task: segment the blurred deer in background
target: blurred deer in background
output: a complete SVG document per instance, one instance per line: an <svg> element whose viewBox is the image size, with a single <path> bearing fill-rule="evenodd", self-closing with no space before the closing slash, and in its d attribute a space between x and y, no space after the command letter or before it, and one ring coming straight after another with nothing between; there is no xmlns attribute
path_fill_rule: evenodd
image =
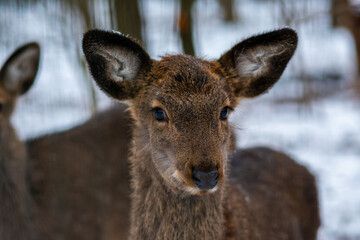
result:
<svg viewBox="0 0 360 240"><path fill-rule="evenodd" d="M0 72L0 240L29 239L35 239L33 222L31 208L30 194L28 189L27 172L28 167L26 149L24 143L20 141L10 121L17 99L29 89L33 83L38 70L40 55L40 49L37 43L30 43L21 47L14 52L5 63Z"/></svg>
<svg viewBox="0 0 360 240"><path fill-rule="evenodd" d="M32 43L19 48L6 62L0 72L0 240L47 239L126 239L129 226L130 193L129 188L129 174L127 158L130 138L130 128L131 120L124 112L125 106L118 106L99 114L85 123L72 129L30 140L25 143L19 140L16 133L11 124L10 119L18 97L29 89L33 83L39 66L40 52L38 44Z"/></svg>
<svg viewBox="0 0 360 240"><path fill-rule="evenodd" d="M30 164L29 173L32 196L35 203L35 214L36 224L39 228L39 239L64 240L76 240L80 239L93 240L100 239L105 240L126 239L129 227L130 207L130 185L129 170L127 158L131 136L130 131L131 120L126 113L124 106L117 106L99 114L86 122L69 130L32 139L27 142Z"/></svg>
<svg viewBox="0 0 360 240"><path fill-rule="evenodd" d="M143 48L135 41L119 33L93 30L86 33L83 40L83 48L92 74L99 87L112 98L129 103L131 114L134 120L132 154L130 158L132 183L130 239L265 239L269 240L290 239L316 239L317 229L320 223L318 209L317 192L314 177L304 168L285 155L266 148L255 148L236 152L231 156L235 146L234 135L228 120L229 115L243 98L253 98L269 90L280 77L297 46L297 34L292 30L286 28L249 38L239 43L215 61L209 61L186 55L168 55L159 60L152 60Z"/></svg>

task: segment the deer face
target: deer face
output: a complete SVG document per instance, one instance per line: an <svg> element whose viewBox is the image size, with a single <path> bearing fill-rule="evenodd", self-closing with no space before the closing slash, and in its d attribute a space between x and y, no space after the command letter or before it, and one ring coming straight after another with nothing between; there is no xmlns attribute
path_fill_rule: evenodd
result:
<svg viewBox="0 0 360 240"><path fill-rule="evenodd" d="M144 88L141 94L135 97L132 106L133 114L139 125L148 134L153 163L166 181L181 186L187 191L194 192L213 190L217 185L222 183L226 161L230 131L228 120L228 116L236 104L236 99L232 94L229 86L218 72L220 66L214 62L210 62L189 56L178 55L164 57L160 62L153 62L148 81L152 83Z"/></svg>
<svg viewBox="0 0 360 240"><path fill-rule="evenodd" d="M160 61L151 60L146 52L134 41L118 33L93 30L85 34L83 42L83 48L92 74L95 80L102 89L113 98L130 103L131 107L131 112L135 120L141 140L150 149L152 164L166 183L192 194L202 194L214 192L221 186L224 180L230 143L230 127L228 121L228 117L241 98L254 97L269 89L279 78L292 55L296 47L297 39L296 33L288 28L250 38L238 44L226 53L217 61L206 61L202 59L185 55L175 55L163 57Z"/></svg>
<svg viewBox="0 0 360 240"><path fill-rule="evenodd" d="M29 89L33 83L38 69L40 56L40 51L39 47L37 43L31 43L21 47L14 52L8 59L5 63L0 71L0 127L8 123L10 117L18 97Z"/></svg>

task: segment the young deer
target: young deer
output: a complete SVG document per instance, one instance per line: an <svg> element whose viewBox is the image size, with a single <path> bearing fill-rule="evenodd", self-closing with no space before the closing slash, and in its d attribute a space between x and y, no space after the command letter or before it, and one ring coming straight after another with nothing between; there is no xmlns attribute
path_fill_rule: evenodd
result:
<svg viewBox="0 0 360 240"><path fill-rule="evenodd" d="M131 136L129 126L131 122L127 114L124 114L125 106L118 106L97 115L85 123L69 130L32 139L27 142L30 164L30 186L35 205L35 221L39 229L39 239L64 240L76 240L80 239L93 240L99 239L106 240L126 239L128 235L130 212L130 197L129 170L127 158Z"/></svg>
<svg viewBox="0 0 360 240"><path fill-rule="evenodd" d="M25 143L19 140L11 124L10 119L18 97L29 89L33 83L39 66L40 50L36 43L30 43L18 49L6 62L0 72L0 240L61 239L85 239L89 240L96 239L112 240L117 239L126 239L129 226L129 211L130 205L129 174L127 158L130 135L129 126L131 122L125 111L124 106L119 106L99 114L85 123L70 130L29 140Z"/></svg>
<svg viewBox="0 0 360 240"><path fill-rule="evenodd" d="M93 77L102 90L115 99L129 103L131 114L134 120L132 154L130 158L132 182L132 199L130 239L265 239L269 240L294 239L315 239L319 221L316 189L314 177L303 167L297 164L283 154L264 148L258 148L237 152L228 160L234 146L234 137L227 118L242 98L250 98L258 96L268 90L280 77L297 46L297 34L292 30L286 28L249 38L239 43L215 61L209 61L186 55L170 55L163 57L160 61L152 60L140 45L122 34L97 30L91 30L84 35L83 48Z"/></svg>
<svg viewBox="0 0 360 240"><path fill-rule="evenodd" d="M35 78L39 64L40 54L40 49L37 43L31 43L21 47L14 52L5 63L0 71L0 239L4 240L25 239L34 239L34 229L32 224L30 195L26 181L27 166L26 149L23 143L19 140L17 135L11 124L10 119L18 97L26 92L31 86Z"/></svg>

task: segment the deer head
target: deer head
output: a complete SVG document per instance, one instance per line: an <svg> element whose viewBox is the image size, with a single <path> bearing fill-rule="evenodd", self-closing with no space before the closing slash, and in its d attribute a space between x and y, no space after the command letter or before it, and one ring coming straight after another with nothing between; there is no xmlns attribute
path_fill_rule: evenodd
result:
<svg viewBox="0 0 360 240"><path fill-rule="evenodd" d="M92 75L101 89L111 97L130 105L131 113L135 121L136 129L135 140L142 142L142 146L150 151L151 155L150 163L154 170L170 188L193 194L202 194L214 192L223 184L227 165L227 160L231 143L231 128L228 122L228 117L242 98L250 98L255 97L267 91L279 78L293 54L297 45L297 35L293 30L286 28L249 38L237 44L217 60L210 61L187 55L168 55L159 60L152 60L143 48L135 41L117 32L109 32L98 30L91 30L84 35L83 48Z"/></svg>
<svg viewBox="0 0 360 240"><path fill-rule="evenodd" d="M16 101L18 97L26 92L30 88L33 83L37 73L39 65L40 53L40 49L38 43L29 43L17 49L8 59L4 64L0 72L0 122L8 121L14 108Z"/></svg>

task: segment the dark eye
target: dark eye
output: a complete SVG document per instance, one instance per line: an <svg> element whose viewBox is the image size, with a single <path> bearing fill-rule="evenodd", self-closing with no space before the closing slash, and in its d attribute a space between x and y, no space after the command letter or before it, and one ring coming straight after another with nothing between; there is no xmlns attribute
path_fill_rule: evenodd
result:
<svg viewBox="0 0 360 240"><path fill-rule="evenodd" d="M2 109L2 104L0 102L0 113Z"/></svg>
<svg viewBox="0 0 360 240"><path fill-rule="evenodd" d="M221 110L220 115L220 120L226 120L228 117L229 113L231 109L230 107L225 107Z"/></svg>
<svg viewBox="0 0 360 240"><path fill-rule="evenodd" d="M160 108L155 108L151 110L154 112L155 118L157 121L165 121L167 120L167 116L165 112L165 111Z"/></svg>

